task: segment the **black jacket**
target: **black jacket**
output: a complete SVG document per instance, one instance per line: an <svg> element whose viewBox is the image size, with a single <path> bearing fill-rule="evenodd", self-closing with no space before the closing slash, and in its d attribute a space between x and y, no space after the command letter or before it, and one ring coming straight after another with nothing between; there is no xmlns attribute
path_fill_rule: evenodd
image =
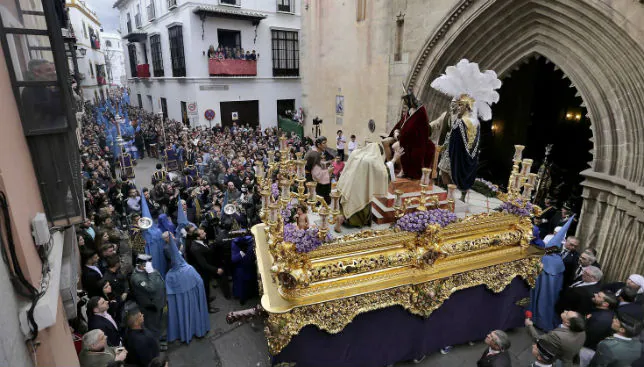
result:
<svg viewBox="0 0 644 367"><path fill-rule="evenodd" d="M120 345L121 341L121 337L117 328L107 319L101 316L94 314L88 314L88 330L98 329L102 330L105 334L107 338L107 342L109 346L116 347ZM114 321L118 323L118 320L114 320Z"/></svg>
<svg viewBox="0 0 644 367"><path fill-rule="evenodd" d="M488 350L486 349L483 353L482 357L477 361L477 367L512 367L510 355L507 351L500 352L500 353L488 356Z"/></svg>
<svg viewBox="0 0 644 367"><path fill-rule="evenodd" d="M124 344L126 349L128 352L126 363L142 367L148 367L151 360L159 356L160 352L158 343L150 331L146 329L136 330L128 329L125 335L125 340Z"/></svg>
<svg viewBox="0 0 644 367"><path fill-rule="evenodd" d="M635 302L631 303L630 303L622 305L618 307L617 312L627 314L637 319L638 320L644 320L644 306Z"/></svg>
<svg viewBox="0 0 644 367"><path fill-rule="evenodd" d="M99 283L102 278L102 275L93 269L86 267L88 266L83 265L82 268L81 280L83 287L87 292L89 297L99 296L103 296L103 293Z"/></svg>
<svg viewBox="0 0 644 367"><path fill-rule="evenodd" d="M592 301L593 294L601 290L601 286L598 282L597 284L571 288L572 287L565 288L562 292L560 299L557 305L557 309L559 313L565 310L576 311L583 315L588 314L593 311L594 305Z"/></svg>
<svg viewBox="0 0 644 367"><path fill-rule="evenodd" d="M613 310L594 310L586 321L586 338L584 346L593 350L596 350L597 345L600 341L613 334L611 326L614 314Z"/></svg>
<svg viewBox="0 0 644 367"><path fill-rule="evenodd" d="M579 252L575 251L570 253L566 257L562 257L563 262L565 267L564 276L564 285L563 283L564 289L572 284L575 277L575 272L579 263Z"/></svg>

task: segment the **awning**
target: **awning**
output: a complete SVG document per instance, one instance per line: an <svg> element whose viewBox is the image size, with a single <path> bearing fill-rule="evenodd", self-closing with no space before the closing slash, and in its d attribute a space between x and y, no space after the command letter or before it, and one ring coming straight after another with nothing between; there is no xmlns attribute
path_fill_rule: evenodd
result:
<svg viewBox="0 0 644 367"><path fill-rule="evenodd" d="M126 34L123 38L131 42L143 42L147 40L147 32L139 31L133 31L133 32Z"/></svg>
<svg viewBox="0 0 644 367"><path fill-rule="evenodd" d="M257 24L263 19L267 18L267 14L257 12L241 10L242 9L224 7L208 6L203 5L195 7L194 13L201 16L208 16L233 19L250 20L253 24Z"/></svg>

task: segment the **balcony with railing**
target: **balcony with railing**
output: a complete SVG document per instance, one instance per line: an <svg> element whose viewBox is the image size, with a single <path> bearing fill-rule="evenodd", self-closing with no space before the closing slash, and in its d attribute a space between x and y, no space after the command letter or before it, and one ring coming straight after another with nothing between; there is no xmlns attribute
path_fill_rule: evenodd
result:
<svg viewBox="0 0 644 367"><path fill-rule="evenodd" d="M257 61L253 60L231 59L224 59L210 58L208 61L209 76L257 76Z"/></svg>
<svg viewBox="0 0 644 367"><path fill-rule="evenodd" d="M150 71L149 64L140 64L136 66L136 76L140 78L148 78L151 76Z"/></svg>
<svg viewBox="0 0 644 367"><path fill-rule="evenodd" d="M142 26L142 22L141 15L140 13L135 15L135 22L136 28L141 28Z"/></svg>
<svg viewBox="0 0 644 367"><path fill-rule="evenodd" d="M167 0L167 3L168 9L171 9L177 6L177 0Z"/></svg>
<svg viewBox="0 0 644 367"><path fill-rule="evenodd" d="M151 4L147 5L147 9L148 21L151 21L155 19L156 18L155 14L155 10L154 3L149 3Z"/></svg>

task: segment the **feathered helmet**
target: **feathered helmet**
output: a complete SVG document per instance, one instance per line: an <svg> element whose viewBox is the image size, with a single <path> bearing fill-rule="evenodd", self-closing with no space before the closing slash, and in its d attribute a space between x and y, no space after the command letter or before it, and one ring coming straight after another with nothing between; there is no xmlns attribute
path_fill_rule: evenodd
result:
<svg viewBox="0 0 644 367"><path fill-rule="evenodd" d="M454 66L447 67L446 72L431 83L431 87L453 98L453 101L457 101L466 104L472 111L474 116L479 116L482 120L487 121L492 118L491 104L499 102L499 94L496 90L500 88L502 84L494 71L490 70L481 72L477 63L470 62L466 59L463 59Z"/></svg>

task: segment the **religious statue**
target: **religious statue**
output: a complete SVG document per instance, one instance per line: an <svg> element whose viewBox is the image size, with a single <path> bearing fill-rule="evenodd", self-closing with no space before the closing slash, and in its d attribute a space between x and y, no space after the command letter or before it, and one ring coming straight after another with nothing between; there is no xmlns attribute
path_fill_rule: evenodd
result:
<svg viewBox="0 0 644 367"><path fill-rule="evenodd" d="M388 138L395 138L406 153L400 160L401 169L399 173L398 177L406 177L413 180L417 180L421 178L422 174L422 168L428 168L432 166L435 152L435 145L430 139L430 129L428 116L425 106L420 104L410 89L408 89L403 97L403 107L401 118L391 131Z"/></svg>
<svg viewBox="0 0 644 367"><path fill-rule="evenodd" d="M501 86L501 82L494 71L489 70L481 72L478 65L463 58L456 66L451 66L446 69L446 73L436 79L431 83L431 87L453 98L449 110L442 118L431 123L432 137L438 140L442 155L438 166L441 172L441 177L444 184L454 183L461 192L461 200L464 200L467 192L473 185L476 177L478 165L480 140L480 128L479 117L486 122L492 118L491 104L499 101L499 95L497 91Z"/></svg>

